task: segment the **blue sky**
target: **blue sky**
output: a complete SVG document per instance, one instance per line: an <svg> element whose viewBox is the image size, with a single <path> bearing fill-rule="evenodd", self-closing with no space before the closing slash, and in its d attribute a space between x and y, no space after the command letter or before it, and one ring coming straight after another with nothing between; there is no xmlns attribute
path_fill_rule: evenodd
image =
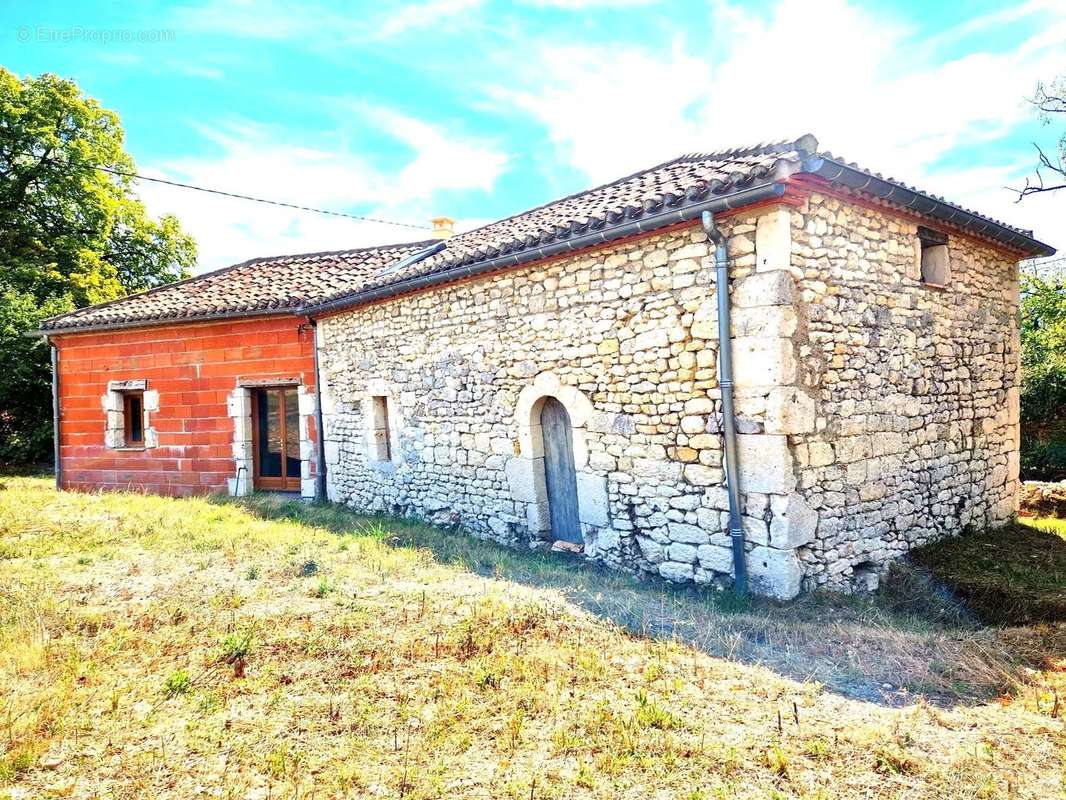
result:
<svg viewBox="0 0 1066 800"><path fill-rule="evenodd" d="M1038 82L1066 73L1066 3L1042 0L1014 3L673 1L607 0L444 0L355 3L195 0L180 3L0 2L0 63L20 74L49 71L71 78L123 118L130 152L147 174L304 204L422 224L435 214L451 214L466 229L679 155L815 133L823 148L1001 219L1035 230L1045 241L1066 249L1066 192L1016 202L1007 187L1020 184L1035 162L1033 141L1052 147L1061 128L1042 125L1026 102ZM175 212L199 241L202 270L260 255L332 249L421 237L417 231L344 221L145 184L140 193L153 212Z"/></svg>

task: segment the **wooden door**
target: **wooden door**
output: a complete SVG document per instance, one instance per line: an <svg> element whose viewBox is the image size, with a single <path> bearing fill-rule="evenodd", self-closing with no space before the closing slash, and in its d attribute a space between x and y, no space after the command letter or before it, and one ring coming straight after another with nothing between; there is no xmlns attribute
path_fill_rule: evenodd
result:
<svg viewBox="0 0 1066 800"><path fill-rule="evenodd" d="M258 388L252 391L253 448L253 480L256 488L288 491L300 489L301 472L298 399L295 387Z"/></svg>
<svg viewBox="0 0 1066 800"><path fill-rule="evenodd" d="M543 440L545 476L552 535L553 539L583 544L578 513L576 473L574 462L572 429L567 411L557 399L549 397L544 401L540 416Z"/></svg>

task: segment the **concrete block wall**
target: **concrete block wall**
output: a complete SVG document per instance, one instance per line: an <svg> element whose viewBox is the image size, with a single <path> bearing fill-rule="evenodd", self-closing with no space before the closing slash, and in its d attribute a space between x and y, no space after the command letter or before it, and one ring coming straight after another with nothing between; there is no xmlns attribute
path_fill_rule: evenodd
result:
<svg viewBox="0 0 1066 800"><path fill-rule="evenodd" d="M251 481L251 432L246 390L238 399L234 392L245 381L277 379L301 382L301 432L312 443L316 435L306 396L313 402L314 374L311 330L290 316L272 318L152 326L141 329L58 335L60 395L60 452L64 489L134 489L176 495L247 491ZM146 420L144 448L124 448L122 440L122 405L119 387L143 388ZM314 456L307 463L304 489L313 488ZM243 466L242 487L237 487L238 468Z"/></svg>

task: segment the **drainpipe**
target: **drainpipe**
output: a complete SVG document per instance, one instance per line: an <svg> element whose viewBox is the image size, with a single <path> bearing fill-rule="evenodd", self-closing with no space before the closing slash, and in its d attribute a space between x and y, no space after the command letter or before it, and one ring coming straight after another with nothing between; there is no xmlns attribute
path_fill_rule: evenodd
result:
<svg viewBox="0 0 1066 800"><path fill-rule="evenodd" d="M747 595L747 578L743 529L741 521L737 445L733 388L733 368L731 346L731 317L726 239L717 226L712 212L704 211L701 216L702 226L715 247L716 290L717 294L719 338L719 382L722 406L725 468L728 493L729 515L729 533L732 546L735 582L734 589L739 596Z"/></svg>
<svg viewBox="0 0 1066 800"><path fill-rule="evenodd" d="M54 341L45 336L46 341L50 348L52 375L53 429L54 467L56 490L62 489L62 471L60 453L60 425L59 392L58 351Z"/></svg>
<svg viewBox="0 0 1066 800"><path fill-rule="evenodd" d="M309 318L312 331L313 357L313 364L315 379L315 414L317 454L318 467L316 477L316 501L326 501L326 468L323 417L321 398L321 379L318 350L318 334L317 321Z"/></svg>

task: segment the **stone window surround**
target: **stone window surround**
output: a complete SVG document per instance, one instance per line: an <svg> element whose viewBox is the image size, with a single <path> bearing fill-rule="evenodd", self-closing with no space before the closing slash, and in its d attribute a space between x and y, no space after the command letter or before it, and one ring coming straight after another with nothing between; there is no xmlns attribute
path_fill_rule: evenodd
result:
<svg viewBox="0 0 1066 800"><path fill-rule="evenodd" d="M518 435L519 453L507 462L506 473L512 498L520 509L524 506L531 545L550 544L550 517L544 469L544 453L539 414L547 397L555 398L564 406L570 419L572 434L572 444L578 488L578 515L584 534L588 533L587 526L610 527L606 477L589 472L588 425L594 413L594 406L585 394L575 387L564 385L554 372L541 372L531 384L522 389L516 402L515 419Z"/></svg>
<svg viewBox="0 0 1066 800"><path fill-rule="evenodd" d="M367 461L373 467L390 471L402 462L402 456L398 447L399 437L404 425L400 408L391 385L385 379L372 379L367 382L366 391L362 401L362 412L367 450ZM381 408L377 402L380 398L387 410L385 414L387 429L381 423Z"/></svg>
<svg viewBox="0 0 1066 800"><path fill-rule="evenodd" d="M147 389L148 383L146 379L130 379L132 380L108 381L107 392L102 396L101 400L106 419L104 443L107 449L133 451L141 451L158 447L158 435L156 429L151 426L151 415L159 410L159 391ZM125 442L125 410L124 395L128 392L142 392L143 434L143 443L128 447Z"/></svg>
<svg viewBox="0 0 1066 800"><path fill-rule="evenodd" d="M246 496L253 493L254 456L253 447L253 421L251 417L251 393L254 388L295 387L297 391L299 418L301 477L301 498L315 498L316 481L311 472L311 466L315 451L314 443L310 436L311 420L315 413L315 395L313 390L301 383L298 378L241 379L227 399L227 415L233 419L234 427L232 449L235 465L235 475L228 479L228 495L233 496Z"/></svg>

